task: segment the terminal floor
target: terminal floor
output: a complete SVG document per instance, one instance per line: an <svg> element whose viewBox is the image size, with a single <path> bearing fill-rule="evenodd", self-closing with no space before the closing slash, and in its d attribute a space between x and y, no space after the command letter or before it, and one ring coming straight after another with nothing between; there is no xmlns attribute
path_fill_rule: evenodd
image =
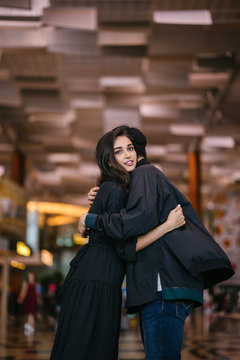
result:
<svg viewBox="0 0 240 360"><path fill-rule="evenodd" d="M185 328L184 343L182 353L182 360L195 360L199 359L212 360L240 360L240 314L220 315L222 316L212 315L204 315L199 311L195 311L188 320ZM54 332L46 322L38 321L36 333L32 336L25 336L23 332L23 324L18 322L9 325L5 334L1 333L0 344L0 360L45 360L49 359L54 336ZM144 352L138 330L133 328L132 330L126 330L121 333L120 344L119 360L131 360L144 359Z"/></svg>

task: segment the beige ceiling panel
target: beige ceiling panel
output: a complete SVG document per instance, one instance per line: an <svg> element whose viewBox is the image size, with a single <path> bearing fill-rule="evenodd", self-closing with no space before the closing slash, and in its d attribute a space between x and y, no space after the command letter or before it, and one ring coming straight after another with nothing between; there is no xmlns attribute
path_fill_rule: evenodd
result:
<svg viewBox="0 0 240 360"><path fill-rule="evenodd" d="M189 10L196 9L194 10L203 9L222 9L222 10L230 8L233 9L238 9L239 7L239 3L234 0L200 0L202 1L194 0L187 0L189 1L181 0L152 0L152 5L154 9L163 10Z"/></svg>
<svg viewBox="0 0 240 360"><path fill-rule="evenodd" d="M43 8L47 7L49 4L49 0L29 0L28 2L23 0L5 0L7 1L1 0L2 3L3 2L5 7L1 8L1 14L2 16L11 17L39 17L41 16L43 12ZM9 6L6 5L9 4Z"/></svg>
<svg viewBox="0 0 240 360"><path fill-rule="evenodd" d="M140 58L128 57L122 56L114 57L110 56L108 57L103 57L101 60L101 76L141 76L142 74L143 60Z"/></svg>
<svg viewBox="0 0 240 360"><path fill-rule="evenodd" d="M55 52L63 54L69 54L85 56L98 56L97 37L97 33L90 31L85 31L65 29L54 29L49 36L48 49L51 52Z"/></svg>
<svg viewBox="0 0 240 360"><path fill-rule="evenodd" d="M105 100L106 106L113 107L119 107L123 106L128 107L135 107L135 108L139 107L140 103L141 103L142 95L140 94L133 94L125 93L127 94L121 93L120 94L114 93L106 93L105 96Z"/></svg>
<svg viewBox="0 0 240 360"><path fill-rule="evenodd" d="M68 110L68 106L64 100L58 92L36 91L37 92L31 91L22 91L22 95L24 106L26 113L43 112L49 112L58 113L56 112L62 113Z"/></svg>
<svg viewBox="0 0 240 360"><path fill-rule="evenodd" d="M73 93L73 97L74 97L74 93L96 93L101 91L100 86L98 78L71 78L67 79L62 79L61 82L62 85L65 90L69 91L71 98L71 93Z"/></svg>
<svg viewBox="0 0 240 360"><path fill-rule="evenodd" d="M18 49L31 48L33 49L46 47L48 42L48 36L51 30L46 27L45 28L33 29L23 29L25 28L17 29L8 29L0 28L0 47L3 49L11 49L13 48Z"/></svg>
<svg viewBox="0 0 240 360"><path fill-rule="evenodd" d="M89 77L90 78L94 78L100 76L101 72L101 63L104 60L98 57L93 57L70 55L63 55L61 59L60 65L59 68L59 77L62 79L74 79L85 78Z"/></svg>
<svg viewBox="0 0 240 360"><path fill-rule="evenodd" d="M17 106L21 105L21 98L18 90L15 84L15 83L8 81L0 81L0 104L6 106Z"/></svg>
<svg viewBox="0 0 240 360"><path fill-rule="evenodd" d="M122 107L107 107L104 112L104 121L103 119L104 132L108 131L117 126L124 125L126 125L140 128L140 117L138 108L125 107L125 109L122 105Z"/></svg>
<svg viewBox="0 0 240 360"><path fill-rule="evenodd" d="M220 88L225 86L228 82L230 77L230 73L228 72L214 72L210 73L204 72L206 73L189 73L188 78L190 86L198 88L210 88L215 87Z"/></svg>
<svg viewBox="0 0 240 360"><path fill-rule="evenodd" d="M100 23L130 23L128 22L135 23L140 23L147 22L151 19L150 12L150 5L151 5L149 0L130 0L132 1L116 0L114 2L114 6L112 0L101 0L95 2L98 4L99 20Z"/></svg>
<svg viewBox="0 0 240 360"><path fill-rule="evenodd" d="M43 20L44 23L53 26L72 29L91 30L97 30L97 9L92 7L83 7L79 8L73 7L61 7L63 8L55 7L57 8L51 7L53 8L48 8L44 9Z"/></svg>
<svg viewBox="0 0 240 360"><path fill-rule="evenodd" d="M205 26L191 25L155 25L150 36L149 54L152 56L161 55L184 55L182 54L189 55L196 53L201 53L214 52L223 53L231 49L240 50L240 44L239 40L240 32L240 25L233 26L226 24L220 26L216 25L204 27Z"/></svg>
<svg viewBox="0 0 240 360"><path fill-rule="evenodd" d="M58 55L46 53L45 51L33 52L29 50L25 52L16 51L12 52L14 53L8 52L3 53L1 63L1 67L8 69L13 77L25 80L38 79L45 79L49 78L53 79L57 76L60 60L60 56Z"/></svg>
<svg viewBox="0 0 240 360"><path fill-rule="evenodd" d="M149 60L146 71L145 80L147 85L150 86L166 87L167 88L171 87L176 88L183 88L189 86L188 81L188 74L191 69L192 65L191 59L173 59L169 60Z"/></svg>
<svg viewBox="0 0 240 360"><path fill-rule="evenodd" d="M86 95L78 93L71 93L71 98L70 102L71 106L75 109L78 108L78 109L82 108L83 109L95 109L93 108L101 109L104 107L105 103L105 98L101 95L96 95L92 94Z"/></svg>
<svg viewBox="0 0 240 360"><path fill-rule="evenodd" d="M15 8L26 9L30 9L31 7L31 0L0 0L0 7L8 7Z"/></svg>

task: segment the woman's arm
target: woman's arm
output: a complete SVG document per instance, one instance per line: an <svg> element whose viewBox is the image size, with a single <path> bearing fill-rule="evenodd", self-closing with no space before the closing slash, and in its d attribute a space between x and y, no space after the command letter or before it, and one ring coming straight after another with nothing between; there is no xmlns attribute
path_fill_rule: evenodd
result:
<svg viewBox="0 0 240 360"><path fill-rule="evenodd" d="M177 207L170 212L166 221L162 224L152 230L145 235L137 237L136 251L139 251L143 249L148 246L161 237L167 233L175 229L184 225L185 223L185 219L180 205L177 206Z"/></svg>
<svg viewBox="0 0 240 360"><path fill-rule="evenodd" d="M24 300L26 296L28 285L26 281L24 281L22 285L22 287L19 295L17 299L17 301L19 304L23 304L22 303Z"/></svg>

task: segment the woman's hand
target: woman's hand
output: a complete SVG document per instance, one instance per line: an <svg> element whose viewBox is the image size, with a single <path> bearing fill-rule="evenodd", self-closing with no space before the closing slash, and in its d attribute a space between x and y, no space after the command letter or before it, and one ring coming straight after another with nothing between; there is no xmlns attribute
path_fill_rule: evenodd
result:
<svg viewBox="0 0 240 360"><path fill-rule="evenodd" d="M88 193L88 202L90 206L91 206L94 200L99 189L99 187L93 187L93 189L92 187Z"/></svg>
<svg viewBox="0 0 240 360"><path fill-rule="evenodd" d="M79 219L78 225L78 229L79 231L81 236L83 237L87 237L86 232L85 219L87 215L87 213L84 213L86 214L81 215Z"/></svg>
<svg viewBox="0 0 240 360"><path fill-rule="evenodd" d="M167 219L166 222L167 223L169 227L169 231L173 230L182 226L186 223L181 206L179 204L177 207L172 210L169 214Z"/></svg>

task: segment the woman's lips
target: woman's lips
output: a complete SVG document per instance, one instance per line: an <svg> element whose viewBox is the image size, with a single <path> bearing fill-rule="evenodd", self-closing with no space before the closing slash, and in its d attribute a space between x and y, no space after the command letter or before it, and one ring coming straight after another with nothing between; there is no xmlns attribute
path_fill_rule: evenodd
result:
<svg viewBox="0 0 240 360"><path fill-rule="evenodd" d="M124 164L128 166L132 166L133 164L133 162L134 161L130 160L124 163Z"/></svg>

